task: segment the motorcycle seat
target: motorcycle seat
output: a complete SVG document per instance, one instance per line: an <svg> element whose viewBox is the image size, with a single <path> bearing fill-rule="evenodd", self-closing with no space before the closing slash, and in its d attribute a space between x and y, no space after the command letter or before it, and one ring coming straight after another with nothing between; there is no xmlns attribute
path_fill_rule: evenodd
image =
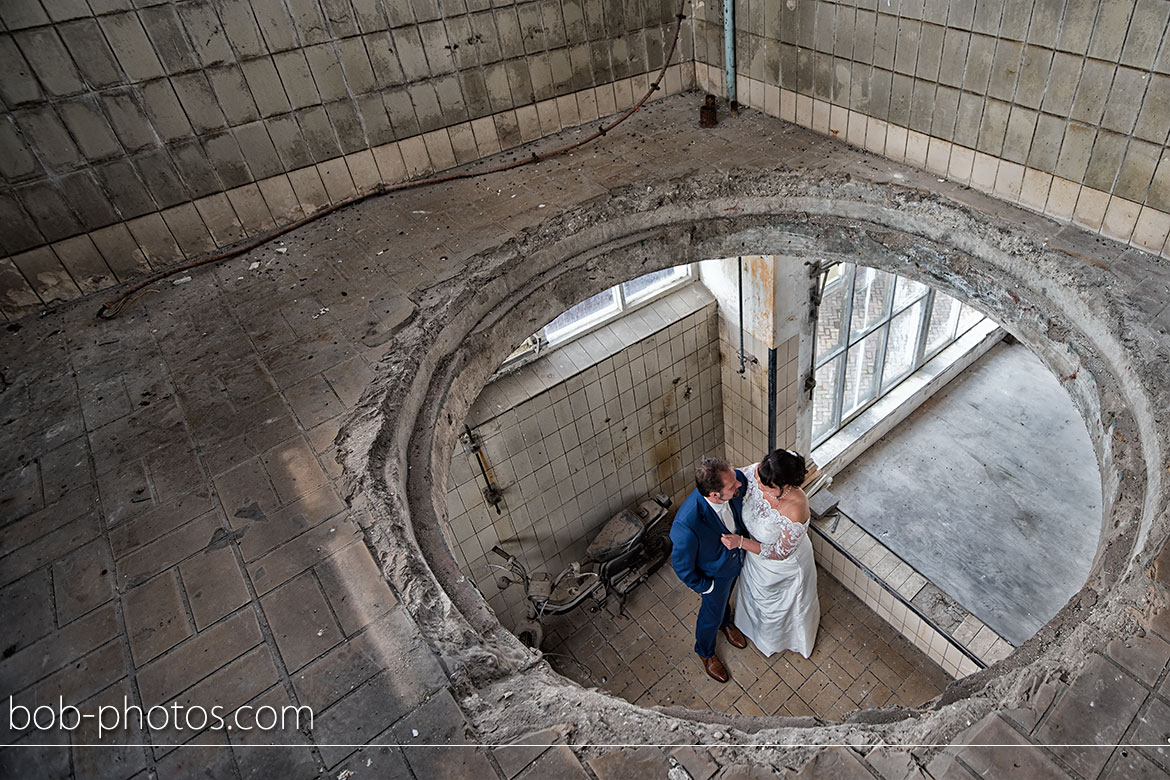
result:
<svg viewBox="0 0 1170 780"><path fill-rule="evenodd" d="M635 513L627 509L623 509L608 521L587 548L587 556L592 560L599 562L605 562L615 557L626 549L644 531L644 523Z"/></svg>

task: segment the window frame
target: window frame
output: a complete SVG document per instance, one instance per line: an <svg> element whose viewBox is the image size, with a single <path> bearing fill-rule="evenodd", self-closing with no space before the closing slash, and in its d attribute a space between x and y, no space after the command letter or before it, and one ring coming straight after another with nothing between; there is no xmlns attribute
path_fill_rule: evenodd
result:
<svg viewBox="0 0 1170 780"><path fill-rule="evenodd" d="M820 301L840 284L847 295L841 306L841 318L838 327L843 336L834 347L823 354L816 354L812 368L813 377L833 360L838 360L830 405L829 424L818 435L814 429L813 446L818 446L838 432L919 370L929 361L987 317L982 313L965 327L960 329L964 307L974 309L964 302L953 298L958 311L947 337L931 350L927 350L927 339L938 291L928 284L890 272L854 263L836 261L820 269L822 279L836 267L846 267L839 277L821 288ZM856 277L859 268L871 269L875 273L886 274L894 279L886 294L883 315L854 336L852 329ZM872 397L845 414L845 386L853 350L860 347L858 354L863 354L862 341L880 331L881 344L874 366L874 391ZM887 386L883 375L887 362L892 322L898 316L922 302L910 367ZM898 287L902 280L923 284L926 288L924 293L899 306L896 301ZM822 327L821 312L819 308L813 339Z"/></svg>
<svg viewBox="0 0 1170 780"><path fill-rule="evenodd" d="M522 343L501 365L500 371L509 370L525 364L539 355L583 337L603 326L644 306L695 280L695 263L687 263L650 272L619 283L596 293L594 297L608 291L615 297L616 307L603 313L587 316L567 327L550 339L547 334L548 323ZM651 274L680 268L685 269L682 273L645 295L636 297L631 302L622 287L627 283ZM571 306L567 312L584 301L579 301Z"/></svg>
<svg viewBox="0 0 1170 780"><path fill-rule="evenodd" d="M556 347L568 342L586 333L599 325L609 321L625 312L625 298L620 289L620 284L598 292L597 294L575 304L542 328L536 335L540 338L550 347ZM548 330L551 324L580 304L598 297L608 292L610 296L610 303L601 311L583 316L557 331L555 335L550 336Z"/></svg>

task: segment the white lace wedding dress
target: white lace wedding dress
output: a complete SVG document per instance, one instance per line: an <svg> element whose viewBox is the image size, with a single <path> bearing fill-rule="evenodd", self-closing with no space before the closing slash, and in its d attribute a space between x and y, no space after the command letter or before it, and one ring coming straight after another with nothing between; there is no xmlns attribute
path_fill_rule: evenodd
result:
<svg viewBox="0 0 1170 780"><path fill-rule="evenodd" d="M734 623L765 656L791 649L807 658L812 650L819 622L820 611L813 551L806 524L797 523L782 515L767 502L760 488L754 464L741 470L747 476L747 489L743 504L743 520L751 536L762 544L761 555L747 553L738 582Z"/></svg>

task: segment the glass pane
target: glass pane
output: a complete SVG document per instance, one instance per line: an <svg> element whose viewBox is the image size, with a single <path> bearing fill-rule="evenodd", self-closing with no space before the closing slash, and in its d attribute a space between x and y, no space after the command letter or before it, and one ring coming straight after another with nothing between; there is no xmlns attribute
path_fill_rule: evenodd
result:
<svg viewBox="0 0 1170 780"><path fill-rule="evenodd" d="M688 266L678 266L647 274L622 284L622 290L627 301L634 302L651 296L664 289L668 288L677 281L687 276Z"/></svg>
<svg viewBox="0 0 1170 780"><path fill-rule="evenodd" d="M830 290L834 285L842 283L854 265L847 263L837 263L832 265L823 272L825 277L825 291Z"/></svg>
<svg viewBox="0 0 1170 780"><path fill-rule="evenodd" d="M560 315L544 328L545 337L551 343L585 329L619 310L616 288L609 288L601 293L577 304Z"/></svg>
<svg viewBox="0 0 1170 780"><path fill-rule="evenodd" d="M839 365L844 356L842 355L817 369L815 377L816 384L813 396L813 440L817 441L833 432L835 428L834 409L837 392L837 381Z"/></svg>
<svg viewBox="0 0 1170 780"><path fill-rule="evenodd" d="M893 275L870 268L858 267L854 278L851 333L852 339L879 321L888 313L889 295L894 279Z"/></svg>
<svg viewBox="0 0 1170 780"><path fill-rule="evenodd" d="M876 373L877 359L882 347L884 329L879 329L848 350L847 355L842 413L843 419L874 397L876 388Z"/></svg>
<svg viewBox="0 0 1170 780"><path fill-rule="evenodd" d="M964 333L984 318L983 314L977 310L965 304L962 304L959 317L957 334L960 335Z"/></svg>
<svg viewBox="0 0 1170 780"><path fill-rule="evenodd" d="M936 291L928 330L926 352L929 354L934 352L953 339L960 308L959 302L947 295Z"/></svg>
<svg viewBox="0 0 1170 780"><path fill-rule="evenodd" d="M925 284L903 277L898 277L895 291L894 306L894 311L898 311L904 308L910 303L924 296L928 288Z"/></svg>
<svg viewBox="0 0 1170 780"><path fill-rule="evenodd" d="M892 319L887 343L882 385L883 391L908 374L913 367L917 351L917 344L924 308L924 302L920 301Z"/></svg>
<svg viewBox="0 0 1170 780"><path fill-rule="evenodd" d="M840 282L826 286L818 312L816 335L816 354L819 358L828 354L842 343L843 323L845 308L845 288Z"/></svg>

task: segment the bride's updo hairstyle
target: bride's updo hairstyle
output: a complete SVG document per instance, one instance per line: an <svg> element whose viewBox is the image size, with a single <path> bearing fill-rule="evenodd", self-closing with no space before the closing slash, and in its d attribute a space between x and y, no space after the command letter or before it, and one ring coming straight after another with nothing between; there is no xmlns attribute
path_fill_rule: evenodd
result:
<svg viewBox="0 0 1170 780"><path fill-rule="evenodd" d="M807 474L807 466L804 457L792 451L782 449L778 449L765 456L761 461L756 474L761 482L771 488L782 488L788 485L800 487L803 483Z"/></svg>

